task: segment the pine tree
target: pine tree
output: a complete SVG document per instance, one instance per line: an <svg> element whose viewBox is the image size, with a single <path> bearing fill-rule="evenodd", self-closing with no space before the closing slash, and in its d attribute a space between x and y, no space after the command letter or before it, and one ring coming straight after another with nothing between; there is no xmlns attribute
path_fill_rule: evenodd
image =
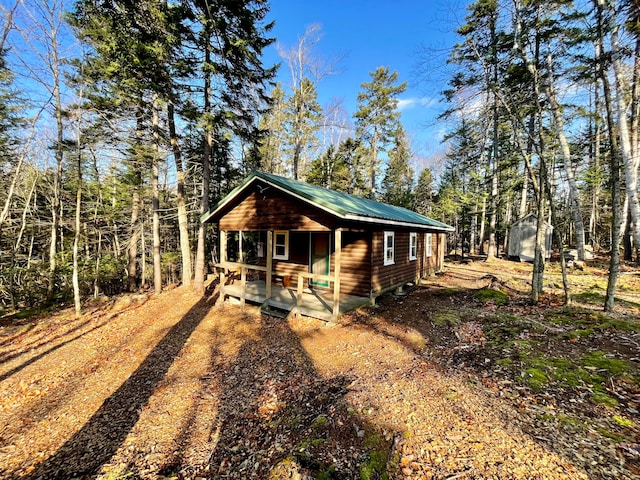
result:
<svg viewBox="0 0 640 480"><path fill-rule="evenodd" d="M306 171L306 166L310 157L309 152L314 150L317 146L318 142L316 135L320 128L320 122L322 118L322 110L317 100L317 91L315 85L310 79L305 77L301 82L298 88L295 88L285 107L286 114L287 138L291 174L294 179L304 178Z"/></svg>
<svg viewBox="0 0 640 480"><path fill-rule="evenodd" d="M356 136L361 142L362 151L358 167L362 176L367 179L366 196L374 198L378 195L379 183L378 177L382 161L381 154L388 151L400 121L400 115L397 96L404 92L407 86L406 82L398 84L398 72L391 72L389 67L378 67L375 71L370 73L372 81L363 83L357 98L358 104L358 109L354 115L356 122Z"/></svg>
<svg viewBox="0 0 640 480"><path fill-rule="evenodd" d="M430 168L424 168L420 174L413 195L413 204L412 209L424 215L431 216L433 211L433 199L434 195L433 174Z"/></svg>
<svg viewBox="0 0 640 480"><path fill-rule="evenodd" d="M383 201L390 204L407 208L412 207L413 177L414 173L410 163L412 155L406 133L400 124L394 134L393 145L389 151L385 175L382 182L383 196Z"/></svg>
<svg viewBox="0 0 640 480"><path fill-rule="evenodd" d="M271 105L269 109L261 118L259 124L260 129L265 132L261 142L258 148L261 160L261 169L266 172L282 175L285 175L284 154L284 148L286 141L286 128L285 95L284 91L279 81L271 91L270 96Z"/></svg>
<svg viewBox="0 0 640 480"><path fill-rule="evenodd" d="M357 174L355 167L358 149L358 142L350 137L339 145L337 149L331 145L324 154L312 162L307 177L307 182L334 190L352 194L358 194L363 188L362 180Z"/></svg>

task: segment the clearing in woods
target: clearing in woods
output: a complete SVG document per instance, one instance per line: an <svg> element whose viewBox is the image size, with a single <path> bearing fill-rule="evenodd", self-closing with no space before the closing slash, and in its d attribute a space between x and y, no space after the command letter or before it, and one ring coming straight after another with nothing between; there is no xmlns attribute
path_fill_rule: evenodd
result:
<svg viewBox="0 0 640 480"><path fill-rule="evenodd" d="M385 295L376 306L347 314L336 325L301 317L285 321L233 306L215 307L215 286L205 299L179 288L154 296L125 296L90 304L81 319L74 319L70 310L26 318L4 317L0 324L0 476L4 478L143 478L449 478L638 479L639 475L640 336L638 332L640 273L629 269L621 275L617 313L605 316L600 307L606 282L606 269L596 264L570 274L576 301L570 309L561 306L558 269L549 265L544 302L534 308L526 299L532 266L513 262L448 262L444 272L402 296Z"/></svg>

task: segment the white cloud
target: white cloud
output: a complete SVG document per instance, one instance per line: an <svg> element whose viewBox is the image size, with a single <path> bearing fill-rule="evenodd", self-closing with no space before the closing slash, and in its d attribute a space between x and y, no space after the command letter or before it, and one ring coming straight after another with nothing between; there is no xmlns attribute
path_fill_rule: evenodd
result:
<svg viewBox="0 0 640 480"><path fill-rule="evenodd" d="M398 109L401 111L407 110L418 107L428 107L433 105L437 103L437 99L430 97L410 97L412 98L400 99L398 101Z"/></svg>

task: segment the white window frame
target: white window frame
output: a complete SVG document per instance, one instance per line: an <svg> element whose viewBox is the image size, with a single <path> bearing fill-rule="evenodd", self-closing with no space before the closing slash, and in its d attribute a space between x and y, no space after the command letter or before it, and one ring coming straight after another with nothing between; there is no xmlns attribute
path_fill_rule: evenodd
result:
<svg viewBox="0 0 640 480"><path fill-rule="evenodd" d="M417 259L417 232L410 232L409 237L409 260L413 261Z"/></svg>
<svg viewBox="0 0 640 480"><path fill-rule="evenodd" d="M280 260L289 260L289 231L280 231L274 231L273 244L273 259ZM280 255L277 255L278 247L284 247L284 254ZM283 234L284 238L284 243L278 243L278 236Z"/></svg>
<svg viewBox="0 0 640 480"><path fill-rule="evenodd" d="M433 253L432 252L432 233L425 233L425 256L427 257L431 257Z"/></svg>
<svg viewBox="0 0 640 480"><path fill-rule="evenodd" d="M384 241L383 258L385 266L395 264L395 232L391 231L384 231ZM391 242L388 240L391 239ZM388 244L391 243L391 245Z"/></svg>

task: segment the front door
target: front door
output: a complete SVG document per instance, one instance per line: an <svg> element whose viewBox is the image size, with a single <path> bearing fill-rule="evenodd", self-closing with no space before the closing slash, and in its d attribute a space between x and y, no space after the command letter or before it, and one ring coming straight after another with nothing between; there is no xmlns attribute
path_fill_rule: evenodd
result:
<svg viewBox="0 0 640 480"><path fill-rule="evenodd" d="M310 272L314 274L323 275L329 275L330 271L330 232L315 233L310 233ZM310 286L323 287L329 287L329 281L316 281L310 280Z"/></svg>

